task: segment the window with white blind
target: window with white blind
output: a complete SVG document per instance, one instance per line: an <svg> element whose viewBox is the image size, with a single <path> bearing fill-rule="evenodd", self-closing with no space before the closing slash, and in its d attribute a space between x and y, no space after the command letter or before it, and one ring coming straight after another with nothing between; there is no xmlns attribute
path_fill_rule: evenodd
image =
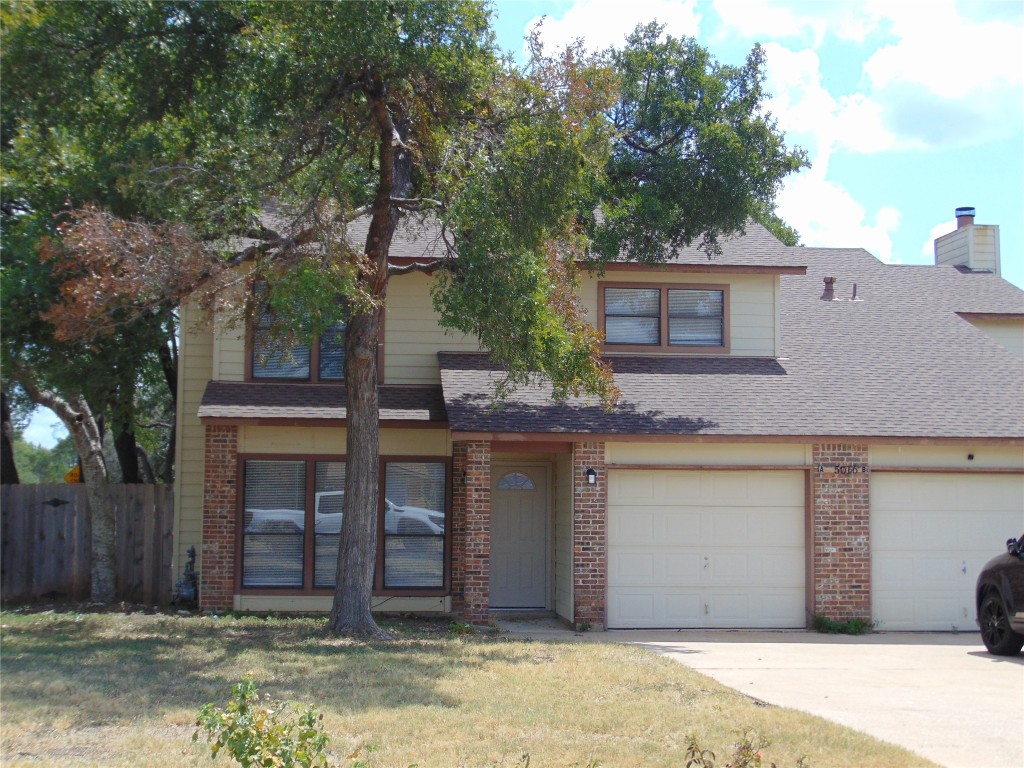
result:
<svg viewBox="0 0 1024 768"><path fill-rule="evenodd" d="M337 556L343 517L345 461L290 457L243 459L241 589L280 588L304 592L333 589L336 583ZM443 461L383 461L378 522L378 564L374 592L437 591L445 589L445 566L447 503L447 463Z"/></svg>
<svg viewBox="0 0 1024 768"><path fill-rule="evenodd" d="M385 465L383 580L385 588L430 587L442 588L444 583L445 501L445 483L446 467L444 463L392 462Z"/></svg>
<svg viewBox="0 0 1024 768"><path fill-rule="evenodd" d="M724 351L728 345L727 286L688 286L617 284L605 283L598 287L606 348L628 351L690 350L709 351Z"/></svg>
<svg viewBox="0 0 1024 768"><path fill-rule="evenodd" d="M312 343L300 340L289 344L273 337L272 328L274 319L271 311L265 311L253 322L251 376L255 380L326 381L340 381L344 379L345 343L345 323L340 323L330 328Z"/></svg>

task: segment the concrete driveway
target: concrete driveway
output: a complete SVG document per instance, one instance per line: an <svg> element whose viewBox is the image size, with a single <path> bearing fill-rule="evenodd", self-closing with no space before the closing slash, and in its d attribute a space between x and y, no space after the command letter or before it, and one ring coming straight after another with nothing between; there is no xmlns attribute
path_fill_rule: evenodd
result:
<svg viewBox="0 0 1024 768"><path fill-rule="evenodd" d="M806 711L904 747L948 768L1021 768L1024 764L1024 656L1001 658L987 655L977 634L885 633L856 637L823 635L809 632L697 631L646 632L614 631L605 634L609 640L633 643L656 650L743 693L772 704Z"/></svg>
<svg viewBox="0 0 1024 768"><path fill-rule="evenodd" d="M811 713L903 747L948 768L1022 768L1024 764L1024 655L1004 659L986 654L977 633L882 633L856 637L824 635L805 631L615 631L575 634L553 620L500 622L501 629L513 635L562 640L572 637L587 641L632 643L650 648L703 673L736 690L766 702Z"/></svg>

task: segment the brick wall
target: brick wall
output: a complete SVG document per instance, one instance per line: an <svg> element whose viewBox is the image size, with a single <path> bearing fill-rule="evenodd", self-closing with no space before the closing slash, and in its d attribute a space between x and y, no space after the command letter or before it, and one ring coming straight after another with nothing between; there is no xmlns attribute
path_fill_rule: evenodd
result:
<svg viewBox="0 0 1024 768"><path fill-rule="evenodd" d="M871 586L870 518L868 446L862 445L835 443L813 445L813 467L811 472L812 536L812 567L813 612L840 621L855 618L871 619Z"/></svg>
<svg viewBox="0 0 1024 768"><path fill-rule="evenodd" d="M198 566L200 586L199 603L203 610L224 610L232 607L235 575L235 531L237 515L237 476L238 428L234 426L209 426L205 426L205 460L202 535L202 558Z"/></svg>
<svg viewBox="0 0 1024 768"><path fill-rule="evenodd" d="M452 595L454 612L467 622L475 624L487 624L489 611L489 582L491 486L491 456L490 443L484 441L456 442L453 447L453 473Z"/></svg>
<svg viewBox="0 0 1024 768"><path fill-rule="evenodd" d="M604 443L574 443L572 469L574 507L573 514L573 560L574 624L578 627L585 622L595 629L603 629L605 622L605 602L607 579L606 541L607 537L607 477ZM597 470L597 482L592 485L587 483L586 468Z"/></svg>

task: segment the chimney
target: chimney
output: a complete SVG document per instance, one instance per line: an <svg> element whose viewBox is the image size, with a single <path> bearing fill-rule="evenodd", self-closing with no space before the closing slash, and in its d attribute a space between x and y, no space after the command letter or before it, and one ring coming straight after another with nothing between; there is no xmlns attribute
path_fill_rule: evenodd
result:
<svg viewBox="0 0 1024 768"><path fill-rule="evenodd" d="M974 207L958 207L955 211L956 220L958 229L968 226L973 225L976 212Z"/></svg>
<svg viewBox="0 0 1024 768"><path fill-rule="evenodd" d="M991 273L997 276L1001 275L999 226L975 224L975 209L971 207L958 207L955 211L957 229L934 240L935 265L952 265L963 272Z"/></svg>

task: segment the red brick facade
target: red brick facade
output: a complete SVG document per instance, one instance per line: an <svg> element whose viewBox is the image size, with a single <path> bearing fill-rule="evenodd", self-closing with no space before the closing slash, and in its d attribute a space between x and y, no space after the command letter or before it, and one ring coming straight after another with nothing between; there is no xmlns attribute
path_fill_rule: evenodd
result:
<svg viewBox="0 0 1024 768"><path fill-rule="evenodd" d="M605 602L607 583L607 552L606 548L607 530L607 477L604 444L599 442L574 444L572 469L574 505L573 514L573 587L574 625L578 627L585 623L596 630L605 626ZM587 469L596 470L596 482L590 485L587 480Z"/></svg>
<svg viewBox="0 0 1024 768"><path fill-rule="evenodd" d="M238 427L206 425L205 430L205 464L204 485L202 555L199 567L199 605L204 610L224 610L233 607L236 548L238 433Z"/></svg>
<svg viewBox="0 0 1024 768"><path fill-rule="evenodd" d="M452 528L453 532L452 575L452 603L454 613L469 623L486 624L489 617L491 479L491 450L489 441L455 442L453 450L453 495Z"/></svg>
<svg viewBox="0 0 1024 768"><path fill-rule="evenodd" d="M833 443L813 445L811 477L811 539L806 543L811 550L813 613L840 621L854 618L871 619L871 607L870 494L870 473L867 445Z"/></svg>

